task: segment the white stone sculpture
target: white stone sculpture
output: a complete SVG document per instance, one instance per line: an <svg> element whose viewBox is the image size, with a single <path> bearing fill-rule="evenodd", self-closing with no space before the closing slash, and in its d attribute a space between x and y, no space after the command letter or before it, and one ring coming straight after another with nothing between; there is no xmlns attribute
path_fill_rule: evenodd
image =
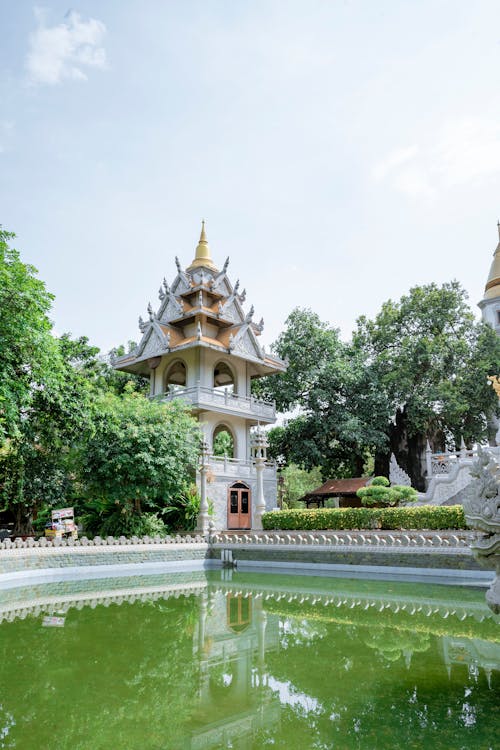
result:
<svg viewBox="0 0 500 750"><path fill-rule="evenodd" d="M469 526L476 530L476 537L470 546L478 561L488 566L493 565L496 571L496 577L486 595L486 600L489 606L496 614L500 614L500 466L491 453L479 447L477 461L474 462L471 473L474 479L464 492L464 509L467 522Z"/></svg>
<svg viewBox="0 0 500 750"><path fill-rule="evenodd" d="M411 481L409 476L398 464L395 456L392 452L390 460L389 478L391 485L407 486L411 486Z"/></svg>

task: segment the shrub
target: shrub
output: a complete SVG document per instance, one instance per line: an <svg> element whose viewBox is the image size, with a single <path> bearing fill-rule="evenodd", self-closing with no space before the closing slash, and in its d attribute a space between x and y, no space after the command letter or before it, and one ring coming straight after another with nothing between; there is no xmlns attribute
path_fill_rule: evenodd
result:
<svg viewBox="0 0 500 750"><path fill-rule="evenodd" d="M395 530L426 529L432 530L445 529L466 529L464 512L461 505L456 506L428 506L385 508L343 508L327 509L271 511L263 515L263 528L267 530L330 530L375 529Z"/></svg>
<svg viewBox="0 0 500 750"><path fill-rule="evenodd" d="M370 485L360 488L356 493L363 505L367 506L374 505L382 506L387 505L392 506L397 505L401 502L407 503L417 500L418 494L416 490L409 486L405 486L395 485L391 487L388 479L382 476L378 476L373 479Z"/></svg>
<svg viewBox="0 0 500 750"><path fill-rule="evenodd" d="M103 537L108 536L124 536L128 537L135 536L165 536L166 532L165 523L154 513L138 513L127 507L114 507L117 509L107 509L100 515L92 513L83 516L82 520L85 533L97 534Z"/></svg>
<svg viewBox="0 0 500 750"><path fill-rule="evenodd" d="M390 482L386 477L382 476L376 476L378 477L374 477L372 481L370 486L375 487L388 487L390 486Z"/></svg>

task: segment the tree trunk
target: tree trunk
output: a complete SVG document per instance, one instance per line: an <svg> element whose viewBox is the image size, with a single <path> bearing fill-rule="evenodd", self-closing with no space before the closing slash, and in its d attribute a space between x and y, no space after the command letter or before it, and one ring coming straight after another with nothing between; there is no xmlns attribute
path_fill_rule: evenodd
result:
<svg viewBox="0 0 500 750"><path fill-rule="evenodd" d="M420 491L425 491L425 459L426 439L425 435L408 436L407 421L406 411L397 410L395 424L391 425L390 436L390 447L391 451L395 456L398 463L408 474L411 480L412 487Z"/></svg>
<svg viewBox="0 0 500 750"><path fill-rule="evenodd" d="M25 536L33 533L32 518L32 509L26 507L20 503L15 505L15 511L14 515L15 519L13 531L13 536Z"/></svg>
<svg viewBox="0 0 500 750"><path fill-rule="evenodd" d="M382 476L389 477L389 466L390 456L388 453L376 452L374 460L374 476Z"/></svg>

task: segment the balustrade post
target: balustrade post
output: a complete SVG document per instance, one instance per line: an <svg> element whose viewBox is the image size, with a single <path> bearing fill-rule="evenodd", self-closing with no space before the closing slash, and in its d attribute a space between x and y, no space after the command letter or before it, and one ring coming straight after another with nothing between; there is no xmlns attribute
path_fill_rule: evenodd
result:
<svg viewBox="0 0 500 750"><path fill-rule="evenodd" d="M266 509L266 504L264 494L263 474L267 456L268 441L265 433L259 428L253 433L252 440L251 450L256 473L257 495L255 508L253 528L259 530L263 530L262 517Z"/></svg>
<svg viewBox="0 0 500 750"><path fill-rule="evenodd" d="M200 511L198 515L197 530L203 534L208 533L209 527L208 501L206 496L207 474L209 467L209 454L208 443L203 439L201 449L199 470L200 472Z"/></svg>
<svg viewBox="0 0 500 750"><path fill-rule="evenodd" d="M429 481L433 475L432 468L432 451L430 445L429 440L427 440L425 453L426 467L427 477Z"/></svg>
<svg viewBox="0 0 500 750"><path fill-rule="evenodd" d="M224 390L224 400L226 406L228 403L228 391L227 386Z"/></svg>

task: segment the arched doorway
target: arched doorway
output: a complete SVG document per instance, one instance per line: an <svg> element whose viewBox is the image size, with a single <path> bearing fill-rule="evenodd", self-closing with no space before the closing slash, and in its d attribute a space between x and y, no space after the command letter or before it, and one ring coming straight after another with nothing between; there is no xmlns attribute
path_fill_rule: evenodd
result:
<svg viewBox="0 0 500 750"><path fill-rule="evenodd" d="M251 490L247 485L242 482L236 482L228 488L228 500L227 521L228 529L251 529Z"/></svg>
<svg viewBox="0 0 500 750"><path fill-rule="evenodd" d="M166 390L167 391L185 387L187 382L187 369L185 364L180 360L178 360L172 363L167 372L165 380Z"/></svg>
<svg viewBox="0 0 500 750"><path fill-rule="evenodd" d="M234 373L229 365L225 361L220 361L215 365L213 383L215 389L220 390L226 390L232 393L236 392L236 385Z"/></svg>
<svg viewBox="0 0 500 750"><path fill-rule="evenodd" d="M228 458L235 458L235 440L233 432L227 425L222 423L222 424L217 425L213 433L212 440L212 451L213 455L221 457L225 456Z"/></svg>

